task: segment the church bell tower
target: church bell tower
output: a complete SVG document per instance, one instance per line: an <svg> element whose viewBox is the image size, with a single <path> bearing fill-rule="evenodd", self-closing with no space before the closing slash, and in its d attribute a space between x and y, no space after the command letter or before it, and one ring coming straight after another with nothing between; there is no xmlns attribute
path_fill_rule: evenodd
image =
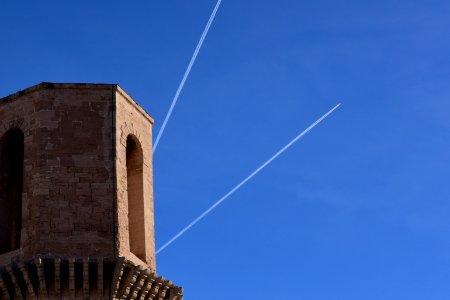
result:
<svg viewBox="0 0 450 300"><path fill-rule="evenodd" d="M0 99L0 299L135 299L182 300L182 289L156 274L154 227L152 152L152 135L153 119L128 95L117 84L78 84L43 83Z"/></svg>

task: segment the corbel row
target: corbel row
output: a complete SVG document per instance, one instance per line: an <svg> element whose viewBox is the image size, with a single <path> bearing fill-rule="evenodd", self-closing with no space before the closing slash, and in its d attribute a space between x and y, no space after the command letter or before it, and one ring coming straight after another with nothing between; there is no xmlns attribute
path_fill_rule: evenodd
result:
<svg viewBox="0 0 450 300"><path fill-rule="evenodd" d="M49 258L38 257L26 263L12 264L0 268L0 300L47 299L63 299L79 298L90 299L141 300L182 300L182 288L176 286L170 281L158 276L150 270L134 264L122 257L114 259L100 257L92 258L63 258L59 257ZM110 274L105 274L104 264L109 264L108 270L115 270ZM82 272L76 272L76 264L82 264ZM67 273L63 274L62 266L63 261L66 265L65 269ZM90 266L95 265L95 273L90 272ZM95 274L95 278L90 278L91 274ZM89 285L93 282L96 288ZM109 291L105 291L106 286Z"/></svg>

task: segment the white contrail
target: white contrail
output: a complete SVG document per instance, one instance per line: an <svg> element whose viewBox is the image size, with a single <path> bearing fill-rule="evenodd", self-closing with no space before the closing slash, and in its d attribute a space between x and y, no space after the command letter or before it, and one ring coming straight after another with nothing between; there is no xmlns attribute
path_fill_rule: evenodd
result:
<svg viewBox="0 0 450 300"><path fill-rule="evenodd" d="M175 241L179 238L187 231L207 215L230 196L251 179L274 160L312 129L327 117L342 104L339 103L313 123L298 135L290 142L280 150L276 153L268 160L237 185L231 190L216 202L209 208L178 233L155 252L158 254Z"/></svg>
<svg viewBox="0 0 450 300"><path fill-rule="evenodd" d="M186 70L178 88L172 101L171 105L158 134L153 147L153 154L155 153L161 137L170 118L174 108L177 102L181 92L189 75L204 41L222 1L223 0L218 0L216 5L203 32L188 66Z"/></svg>

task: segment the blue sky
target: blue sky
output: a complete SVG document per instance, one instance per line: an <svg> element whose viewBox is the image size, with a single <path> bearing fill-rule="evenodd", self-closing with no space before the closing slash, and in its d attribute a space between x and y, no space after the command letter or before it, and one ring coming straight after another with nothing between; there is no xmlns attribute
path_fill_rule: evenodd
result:
<svg viewBox="0 0 450 300"><path fill-rule="evenodd" d="M339 102L343 104L337 111L157 258L158 272L185 288L185 299L449 299L450 295L450 118L450 38L450 3L446 1L363 1L223 0L222 5L155 155L154 164L157 245L161 245L316 119ZM123 1L21 1L3 0L0 5L0 95L4 96L42 81L118 83L156 119L155 136L161 125L175 91L214 5L215 0Z"/></svg>

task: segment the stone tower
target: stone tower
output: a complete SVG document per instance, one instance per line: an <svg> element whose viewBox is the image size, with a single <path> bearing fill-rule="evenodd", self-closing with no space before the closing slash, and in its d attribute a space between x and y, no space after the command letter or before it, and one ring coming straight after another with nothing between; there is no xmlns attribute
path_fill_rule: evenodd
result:
<svg viewBox="0 0 450 300"><path fill-rule="evenodd" d="M182 299L182 290L169 281L156 275L154 232L152 162L152 133L153 119L128 95L117 84L70 84L43 83L0 99L0 299L32 299L36 298L65 299L79 298L90 299Z"/></svg>

